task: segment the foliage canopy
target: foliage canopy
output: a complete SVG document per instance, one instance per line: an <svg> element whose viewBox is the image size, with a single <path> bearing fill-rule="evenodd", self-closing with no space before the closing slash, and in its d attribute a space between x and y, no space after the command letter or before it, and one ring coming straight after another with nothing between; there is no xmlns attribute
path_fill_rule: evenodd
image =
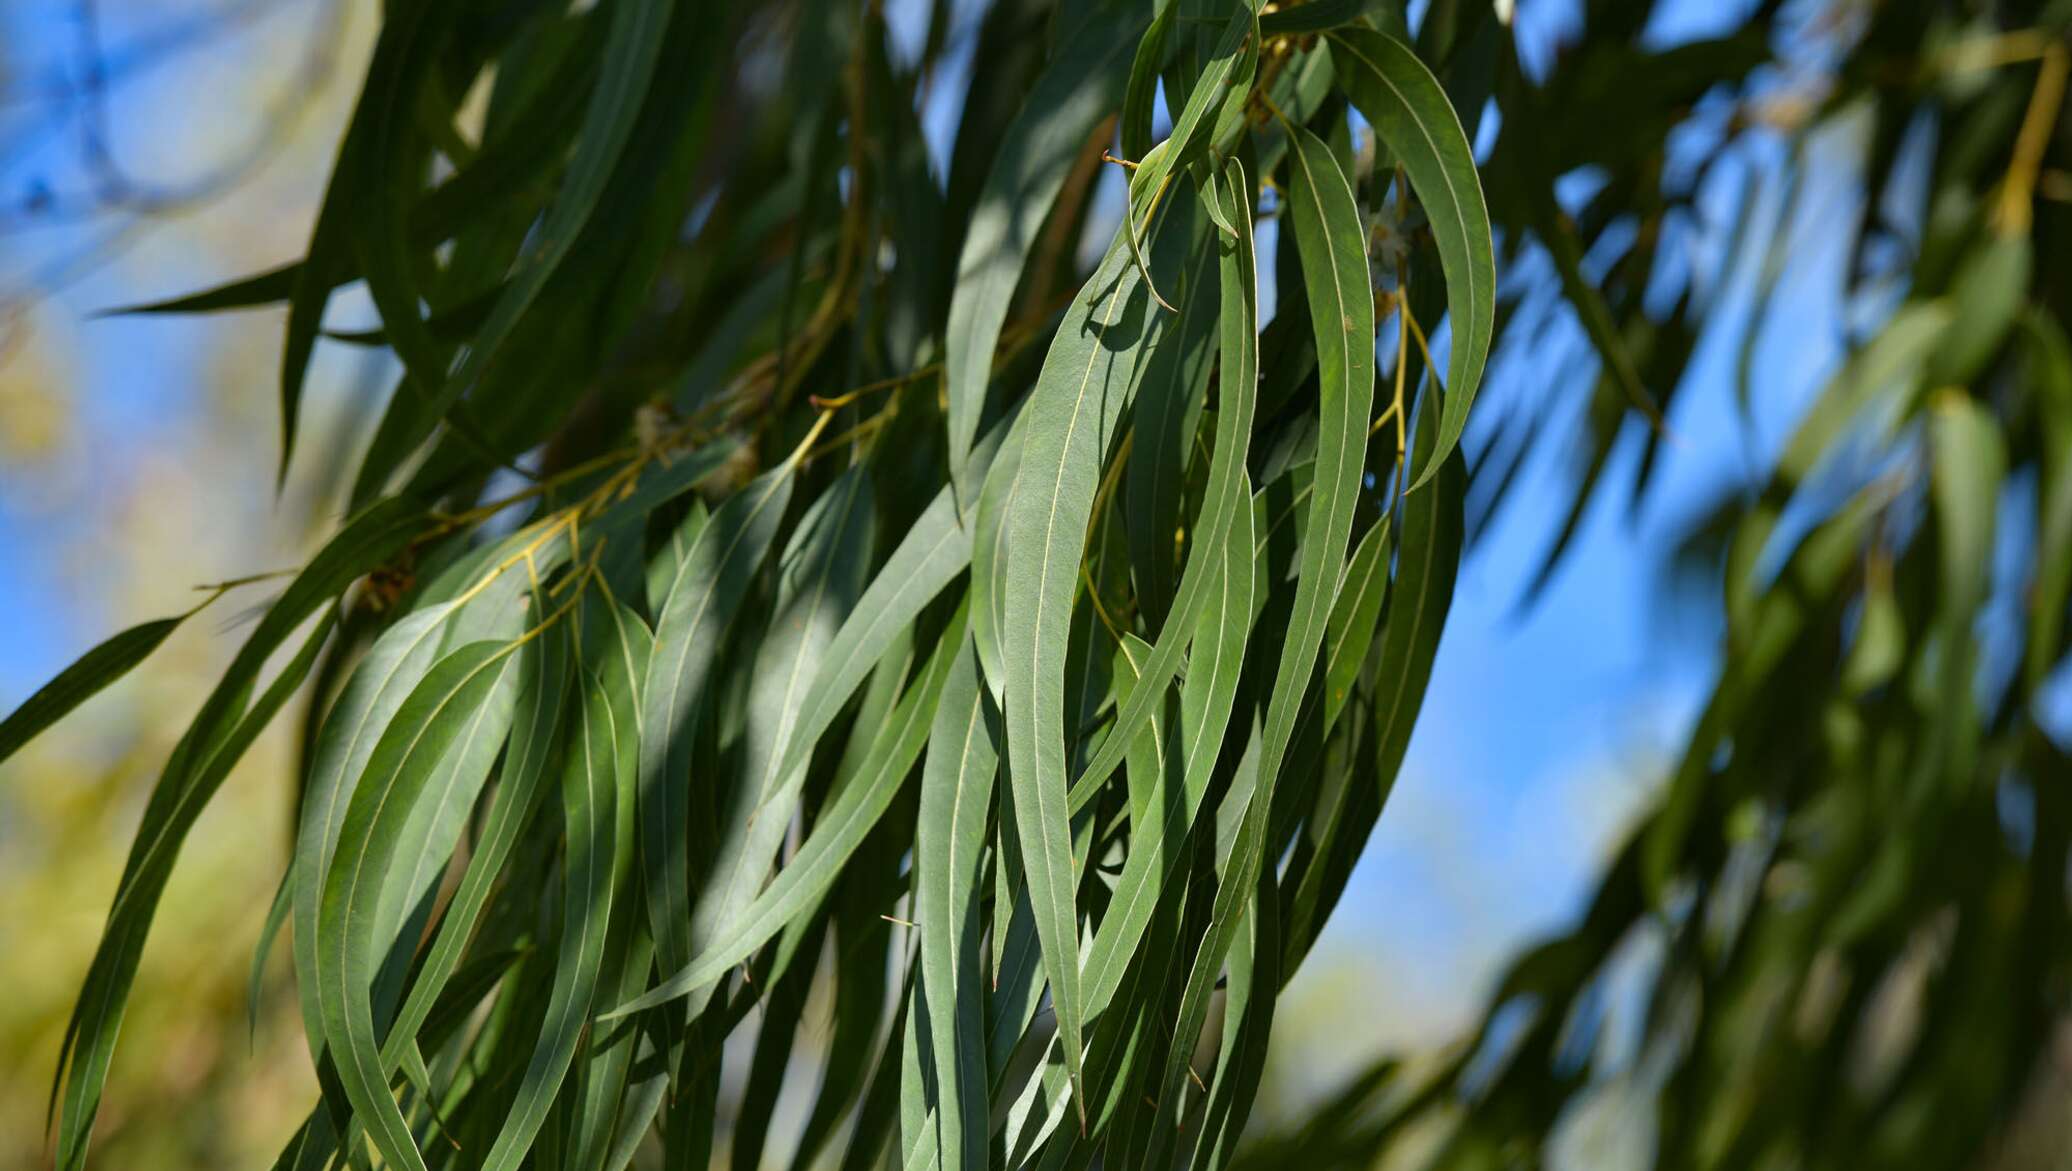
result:
<svg viewBox="0 0 2072 1171"><path fill-rule="evenodd" d="M1362 1166L1435 1125L1441 1166L1536 1165L1574 1114L1611 1095L1647 1118L1663 1166L1964 1166L2011 1121L2064 1002L2069 765L2042 718L2072 591L2072 286L2065 82L2072 3L1751 5L1716 36L1662 46L1639 0L1585 0L1572 47L1544 66L1522 65L1505 4L1371 0L1016 0L933 7L917 50L897 46L879 4L710 6L678 0L396 0L385 19L305 257L271 272L134 312L192 313L286 303L281 466L297 451L298 402L333 291L362 281L382 328L329 340L392 349L403 370L332 539L269 604L158 779L72 1020L51 1105L58 1167L82 1167L140 952L184 835L258 731L307 692L299 830L254 967L285 928L321 1090L280 1167L703 1167L723 1126L738 1168L758 1166L804 998L826 967L836 1022L793 1165L839 1150L842 1167ZM1720 502L1680 556L1724 576L1722 673L1658 804L1619 852L1581 924L1515 961L1478 1036L1435 1070L1377 1065L1305 1126L1242 1148L1280 992L1317 939L1389 795L1431 674L1463 549L1562 410L1580 418L1581 460L1550 571L1592 499L1645 493L1695 351L1747 255L1765 294L1793 262L1780 233L1735 229L1711 266L1691 259L1708 168L1754 135L1788 137L1787 210L1818 129L1849 123L1860 176L1848 289L1865 329L1759 483ZM178 618L111 638L0 724L1 758L150 654ZM1589 361L1498 408L1474 405L1486 364L1533 364L1556 321L1581 327ZM916 113L963 52L973 81L939 175ZM760 1008L751 1058L722 1088L722 1045Z"/></svg>

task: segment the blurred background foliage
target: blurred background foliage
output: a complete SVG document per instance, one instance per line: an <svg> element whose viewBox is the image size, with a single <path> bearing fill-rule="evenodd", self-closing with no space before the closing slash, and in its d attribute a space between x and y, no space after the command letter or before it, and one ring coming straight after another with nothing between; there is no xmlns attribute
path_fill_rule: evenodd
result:
<svg viewBox="0 0 2072 1171"><path fill-rule="evenodd" d="M1407 21L1476 133L1504 277L1493 380L1469 434L1469 559L1418 740L1330 935L1285 997L1245 1166L2060 1167L2072 1151L2065 919L2072 699L2063 652L2072 533L2072 376L2061 327L2072 307L2072 121L2062 117L2069 4L1843 0L1749 4L1568 0L1492 4L1413 3ZM319 345L290 478L276 497L280 316L94 319L92 312L263 270L301 252L375 31L372 10L309 0L50 2L0 10L0 605L8 614L0 702L8 707L109 628L190 605L196 584L301 562L338 518L396 369L379 351ZM295 723L282 721L247 758L188 843L142 968L95 1142L104 1166L247 1166L270 1160L313 1094L285 957L276 954L255 1030L245 1024L249 953L290 842ZM150 777L234 645L240 595L177 634L151 665L4 767L0 824L0 1164L40 1166L47 1080ZM1044 48L1040 5L886 4L885 57L914 94L926 163L947 190L970 184L961 102L1015 104ZM766 4L723 24L741 63L742 103L773 102L810 5ZM626 392L686 334L672 311L714 303L690 266L623 357ZM1118 210L1114 167L1082 175L1093 259ZM344 294L328 321L342 331L377 323L364 297ZM1263 316L1298 283L1275 276L1262 233Z"/></svg>
<svg viewBox="0 0 2072 1171"><path fill-rule="evenodd" d="M257 268L299 249L376 28L342 4L240 0L206 5L128 0L105 5L9 4L0 13L0 551L0 601L9 611L0 659L1 701L11 707L114 622L192 606L197 584L296 563L313 551L338 508L335 464L316 459L277 498L251 489L272 475L279 329L256 320L102 321L94 313L203 271ZM112 1166L242 1166L270 1158L281 1139L275 1120L303 1104L315 1086L300 1037L290 1028L245 1029L246 978L267 892L291 842L292 792L269 780L293 769L295 731L283 722L242 762L227 799L203 818L173 879L165 928L144 960L124 1037L134 1055L109 1101L102 1141ZM48 1166L43 1109L71 1001L98 939L144 793L248 620L237 601L174 633L146 671L110 690L90 715L38 740L0 769L0 983L0 1167ZM374 370L357 355L325 356L326 393L312 418L348 447ZM288 1007L275 990L264 1019Z"/></svg>

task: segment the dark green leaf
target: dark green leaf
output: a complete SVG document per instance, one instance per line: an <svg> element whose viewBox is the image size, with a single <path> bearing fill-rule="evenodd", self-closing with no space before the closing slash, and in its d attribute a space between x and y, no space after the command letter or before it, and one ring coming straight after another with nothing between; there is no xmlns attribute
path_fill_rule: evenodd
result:
<svg viewBox="0 0 2072 1171"><path fill-rule="evenodd" d="M33 694L0 723L0 763L76 707L133 669L154 651L193 611L137 625L110 638L92 649Z"/></svg>

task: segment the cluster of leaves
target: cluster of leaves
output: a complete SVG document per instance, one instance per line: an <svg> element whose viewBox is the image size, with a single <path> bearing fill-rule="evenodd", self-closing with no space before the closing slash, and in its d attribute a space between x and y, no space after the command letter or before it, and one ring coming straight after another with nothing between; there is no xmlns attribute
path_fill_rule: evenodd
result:
<svg viewBox="0 0 2072 1171"><path fill-rule="evenodd" d="M2064 117L2072 4L1944 4L1922 0L1819 13L1811 33L1765 5L1731 36L1661 50L1641 45L1646 6L1589 3L1578 43L1538 80L1524 74L1504 39L1493 59L1503 129L1484 172L1501 236L1538 241L1554 276L1506 301L1506 330L1530 329L1529 298L1566 296L1602 360L1568 530L1591 498L1620 490L1604 475L1616 443L1643 446L1630 492L1643 493L1661 436L1647 427L1647 394L1673 391L1710 314L1727 302L1658 247L1690 215L1699 177L1664 164L1668 134L1700 125L1711 161L1786 113L1796 146L1781 183L1792 206L1815 134L1840 125L1860 173L1846 294L1866 324L1760 479L1721 504L1693 535L1689 554L1724 570L1724 665L1662 795L1618 851L1578 924L1514 959L1473 1039L1437 1070L1381 1062L1305 1123L1260 1143L1247 1165L1359 1168L1438 1128L1434 1167L1538 1166L1582 1119L1615 1120L1655 1165L1958 1168L2019 1150L2026 1105L2047 1073L2072 971L2066 878L2072 819L2062 713L2072 572L2072 289L2054 258L2072 255L2072 121ZM1775 50L1815 36L1835 52L1811 92L1777 87ZM1736 232L1764 298L1792 268L1789 232L1763 244L1760 228ZM1603 183L1571 220L1530 177L1586 172ZM1476 490L1502 494L1522 437L1497 438L1476 468ZM1504 430L1540 427L1548 404L1502 417ZM1607 266L1594 284L1575 263L1587 253ZM1684 108L1709 90L1711 117Z"/></svg>
<svg viewBox="0 0 2072 1171"><path fill-rule="evenodd" d="M1496 5L1395 3L998 0L967 30L937 3L918 51L898 50L874 6L765 5L720 15L657 0L568 5L394 3L305 261L154 310L199 311L287 301L286 436L330 289L363 279L383 327L337 340L392 347L407 369L351 490L355 515L261 619L155 790L71 1031L56 1118L60 1166L80 1166L131 975L180 838L250 739L313 676L300 835L267 935L291 921L298 989L324 1092L283 1162L623 1166L647 1149L694 1167L727 1128L736 1167L759 1163L806 997L827 986L835 1020L793 1165L844 1149L843 1165L1366 1166L1414 1143L1444 1167L1538 1165L1593 1111L1619 1117L1663 1166L1968 1166L2015 1121L2066 1003L2067 751L2046 728L2072 591L2072 290L2051 258L2072 254L2065 0L1753 6L1728 34L1661 48L1646 0L1584 0L1574 44L1543 68L1525 66ZM1386 798L1422 696L1460 553L1564 412L1581 415L1579 469L1542 583L1595 499L1646 495L1700 339L1735 312L1725 272L1758 271L1757 312L1794 266L1791 233L1737 228L1716 273L1687 260L1706 174L1746 139L1789 134L1781 223L1834 126L1860 156L1847 299L1863 329L1774 462L1694 532L1688 555L1724 580L1723 670L1656 807L1634 827L1578 925L1517 958L1471 1041L1434 1069L1378 1064L1304 1124L1233 1155L1259 1079L1276 995L1317 937ZM1486 353L1545 357L1551 323L1588 340L1587 394L1533 394L1479 425L1472 474L1456 448ZM171 622L118 635L0 726L0 756L150 651ZM914 112L963 45L976 77L938 182ZM1129 162L1123 227L1090 235L1104 147ZM1275 311L1260 328L1251 224L1270 217ZM722 1083L721 1045L761 1006L751 1057ZM1486 218L1467 143L1488 128Z"/></svg>
<svg viewBox="0 0 2072 1171"><path fill-rule="evenodd" d="M350 519L263 612L153 789L67 1036L53 1101L57 1166L81 1168L138 960L183 837L258 732L309 687L296 842L253 966L289 926L297 993L322 1092L278 1165L622 1167L657 1146L667 1166L702 1167L723 1127L737 1168L759 1165L805 999L826 970L835 1021L793 1166L845 1144L843 1166L1218 1166L1231 1158L1256 1094L1276 999L1336 903L1401 761L1447 611L1462 538L1463 430L1496 322L1493 242L1467 134L1430 65L1452 16L1427 21L1414 48L1399 5L1323 0L1265 10L1235 0L1000 2L970 34L977 76L943 181L931 173L916 100L945 67L954 12L938 3L919 54L897 53L879 6L401 0L390 5L304 259L146 312L200 312L286 302L282 471L331 292L362 281L382 326L335 340L393 349L404 373L350 485ZM150 653L177 618L117 635L0 724L0 757ZM1128 161L1121 221L1081 271L1104 145ZM1277 218L1278 312L1261 332L1255 222ZM725 1041L760 1007L752 1057L723 1087ZM1370 251L1370 224L1413 222L1429 227ZM1426 344L1445 322L1443 373Z"/></svg>

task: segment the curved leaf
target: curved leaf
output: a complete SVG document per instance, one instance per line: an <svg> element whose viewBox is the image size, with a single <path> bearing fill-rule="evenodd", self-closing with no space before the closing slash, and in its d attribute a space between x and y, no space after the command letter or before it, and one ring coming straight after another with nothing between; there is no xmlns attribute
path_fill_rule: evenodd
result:
<svg viewBox="0 0 2072 1171"><path fill-rule="evenodd" d="M288 636L320 607L336 599L354 580L395 556L416 539L424 524L423 509L413 501L391 498L360 512L309 562L263 617L203 704L153 790L124 868L101 942L62 1044L51 1105L62 1108L55 1160L62 1171L75 1171L82 1165L137 959L167 877L189 830L242 753L302 679L285 672L248 713L243 709L263 665ZM328 616L290 668L307 674L335 616Z"/></svg>
<svg viewBox="0 0 2072 1171"><path fill-rule="evenodd" d="M1257 278L1253 242L1248 232L1219 237L1219 398L1213 450L1201 510L1192 531L1193 550L1223 549L1238 513L1251 507L1243 479L1257 404L1258 373ZM1192 620L1204 604L1222 564L1214 555L1190 555L1169 615L1140 671L1147 686L1134 691L1119 707L1110 732L1070 789L1070 808L1083 809L1121 760L1180 664L1187 641L1194 632ZM1222 221L1234 224L1251 224L1251 200L1242 165L1233 158L1203 197L1222 201Z"/></svg>
<svg viewBox="0 0 2072 1171"><path fill-rule="evenodd" d="M920 945L920 986L927 1009L927 1037L933 1060L935 1138L943 1171L981 1171L986 1166L988 1089L981 990L982 975L980 894L984 878L983 850L998 763L995 717L986 710L989 697L979 682L976 649L966 642L951 669L932 725L922 775L914 851L914 894Z"/></svg>
<svg viewBox="0 0 2072 1171"><path fill-rule="evenodd" d="M1318 656L1344 563L1346 545L1361 480L1374 381L1374 320L1363 241L1352 191L1328 146L1304 129L1293 129L1289 206L1312 313L1320 370L1320 420L1314 484L1301 537L1299 575L1263 725L1257 780L1245 803L1240 832L1216 895L1211 921L1191 968L1160 1099L1173 1104L1183 1100L1190 1044L1205 1024L1210 994L1263 867L1273 790Z"/></svg>
<svg viewBox="0 0 2072 1171"><path fill-rule="evenodd" d="M1352 102L1403 166L1432 226L1446 280L1452 343L1438 441L1411 486L1418 489L1430 481L1457 445L1481 378L1493 334L1495 311L1495 270L1489 218L1469 143L1445 91L1409 46L1381 32L1347 27L1331 33L1333 58Z"/></svg>
<svg viewBox="0 0 2072 1171"><path fill-rule="evenodd" d="M1148 301L1125 249L1111 245L1107 259L1083 287L1053 343L1021 420L1025 428L1005 530L1007 561L997 586L1004 594L1000 631L1008 768L1019 843L1069 1068L1078 1070L1080 1041L1077 934L1066 805L1065 654L1088 522L1103 462L1155 334ZM976 582L977 589L995 588L996 583Z"/></svg>
<svg viewBox="0 0 2072 1171"><path fill-rule="evenodd" d="M440 659L405 698L368 756L362 782L353 788L328 866L321 867L322 898L315 921L314 982L324 1040L356 1117L390 1164L422 1169L425 1165L407 1123L389 1091L376 1030L373 987L384 947L377 942L377 918L404 826L451 751L459 750L478 728L509 665L511 644L487 640L468 644Z"/></svg>
<svg viewBox="0 0 2072 1171"><path fill-rule="evenodd" d="M722 633L740 606L774 539L793 490L795 465L787 461L740 490L698 527L697 537L656 610L655 650L648 662L641 695L639 804L646 902L659 962L666 971L690 962L689 795L691 781L691 746L704 712Z"/></svg>
<svg viewBox="0 0 2072 1171"><path fill-rule="evenodd" d="M638 617L610 599L599 600L586 616L592 627L584 632L585 681L562 781L563 817L568 846L563 868L562 931L548 1004L535 1046L504 1124L481 1165L488 1171L513 1171L525 1158L568 1069L588 1020L602 975L614 904L631 870L634 851L634 802L640 749L638 683L645 673L653 642Z"/></svg>
<svg viewBox="0 0 2072 1171"><path fill-rule="evenodd" d="M725 935L706 944L696 959L643 995L602 1015L608 1021L674 1000L712 985L786 927L797 915L814 906L837 879L845 863L890 804L925 743L945 682L966 628L964 607L960 607L924 670L909 687L857 776L823 812L791 861L737 919Z"/></svg>
<svg viewBox="0 0 2072 1171"><path fill-rule="evenodd" d="M92 1125L126 1007L127 998L156 907L168 881L179 847L212 794L277 712L302 685L335 624L336 611L327 611L294 657L247 711L223 710L212 699L171 755L133 847L103 934L69 1022L58 1065L53 1105L61 1108L56 1166L75 1171L84 1165ZM273 614L290 608L293 588ZM212 715L229 722L213 727L203 719ZM174 794L163 808L159 800L163 793ZM264 622L254 641L270 633ZM242 687L233 704L243 706Z"/></svg>
<svg viewBox="0 0 2072 1171"><path fill-rule="evenodd" d="M1014 292L1041 227L1094 125L1116 105L1120 79L1112 64L1141 18L1133 6L1120 6L1085 22L1059 47L1005 133L966 229L944 339L950 469L960 494L972 494L966 455L978 434L999 336Z"/></svg>
<svg viewBox="0 0 2072 1171"><path fill-rule="evenodd" d="M34 693L0 723L0 764L83 702L122 677L149 656L193 611L140 624L113 636L93 648Z"/></svg>
<svg viewBox="0 0 2072 1171"><path fill-rule="evenodd" d="M498 787L480 832L474 839L467 867L393 1025L383 1054L385 1066L394 1067L402 1044L415 1038L459 964L494 885L502 876L520 835L542 803L547 788L541 783L550 770L558 744L571 674L567 629L556 623L519 651L519 684L508 752L501 769Z"/></svg>
<svg viewBox="0 0 2072 1171"><path fill-rule="evenodd" d="M806 771L802 760L788 768L785 748L796 727L801 698L818 672L838 627L863 587L874 529L873 489L860 464L843 473L805 513L779 559L776 609L770 627L756 648L748 689L740 767L731 800L724 802L715 855L691 909L692 945L723 935L760 889L794 818ZM703 996L691 997L692 1016L703 1010Z"/></svg>

